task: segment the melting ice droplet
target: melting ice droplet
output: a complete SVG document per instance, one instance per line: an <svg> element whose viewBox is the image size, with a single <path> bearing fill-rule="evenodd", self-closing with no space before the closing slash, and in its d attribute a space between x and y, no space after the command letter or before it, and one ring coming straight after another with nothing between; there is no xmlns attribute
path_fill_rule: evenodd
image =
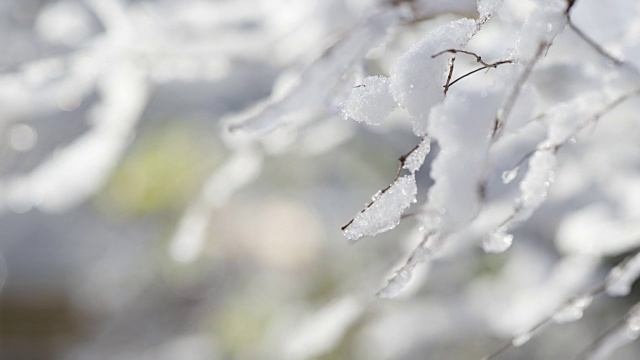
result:
<svg viewBox="0 0 640 360"><path fill-rule="evenodd" d="M484 238L482 245L484 251L488 253L500 253L505 251L512 245L513 235L507 233L505 227L500 227Z"/></svg>
<svg viewBox="0 0 640 360"><path fill-rule="evenodd" d="M511 182L517 177L519 169L519 166L517 166L510 170L508 170L503 172L501 177L504 184L507 184Z"/></svg>
<svg viewBox="0 0 640 360"><path fill-rule="evenodd" d="M513 347L519 347L529 342L532 336L531 333L523 333L513 338L512 343Z"/></svg>

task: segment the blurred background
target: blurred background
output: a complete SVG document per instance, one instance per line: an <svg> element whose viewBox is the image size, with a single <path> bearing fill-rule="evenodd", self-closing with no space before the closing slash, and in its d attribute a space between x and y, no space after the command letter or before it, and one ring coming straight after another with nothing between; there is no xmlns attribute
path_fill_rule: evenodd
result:
<svg viewBox="0 0 640 360"><path fill-rule="evenodd" d="M374 296L388 275L420 237L407 220L393 231L351 246L339 230L375 192L393 180L400 157L419 142L401 115L379 127L360 126L325 111L314 112L308 124L284 127L265 137L252 151L237 158L235 146L219 134L221 121L284 87L327 48L383 3L375 0L1 0L0 5L0 351L0 359L40 360L59 359L182 359L478 359L501 346L509 330L503 325L524 312L501 312L513 299L536 301L562 285L563 268L571 274L593 270L592 263L559 263L560 256L552 242L557 221L553 212L540 210L530 227L517 230L518 241L506 254L486 255L478 247L461 248L454 257L420 270L430 280L418 283L404 298L385 301ZM567 325L553 325L529 344L503 354L503 359L554 359L575 357L609 327L617 323L639 294L627 298L597 300L583 320ZM366 57L363 69L366 74L384 74L391 61L429 29L460 16L476 17L474 1L459 1L452 12L434 16ZM192 213L200 240L181 245L179 229L186 227ZM614 359L637 359L640 347L633 345L616 352ZM227 195L211 200L205 210L199 201L211 187ZM431 185L427 170L418 173L420 195Z"/></svg>

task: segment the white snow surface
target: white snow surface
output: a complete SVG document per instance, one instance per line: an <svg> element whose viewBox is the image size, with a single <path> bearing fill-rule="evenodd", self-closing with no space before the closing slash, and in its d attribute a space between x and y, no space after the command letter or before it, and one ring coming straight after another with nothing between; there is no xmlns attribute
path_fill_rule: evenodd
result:
<svg viewBox="0 0 640 360"><path fill-rule="evenodd" d="M393 96L397 103L408 111L412 118L414 133L420 137L426 134L428 117L432 107L444 100L443 86L446 80L451 54L443 54L435 58L431 57L444 50L451 49L460 49L464 47L476 30L477 26L476 21L469 19L459 19L439 27L427 34L425 38L413 46L391 66L390 88Z"/></svg>
<svg viewBox="0 0 640 360"><path fill-rule="evenodd" d="M389 91L389 82L388 78L381 76L371 76L364 79L363 83L353 89L349 97L342 106L341 111L341 115L346 119L351 119L360 122L364 122L370 125L380 125L395 108L396 104Z"/></svg>
<svg viewBox="0 0 640 360"><path fill-rule="evenodd" d="M353 221L344 230L344 234L349 240L354 241L364 236L372 236L393 229L400 221L401 216L408 207L416 201L416 196L417 190L415 176L413 174L399 177L387 191L374 195L372 204L356 215Z"/></svg>

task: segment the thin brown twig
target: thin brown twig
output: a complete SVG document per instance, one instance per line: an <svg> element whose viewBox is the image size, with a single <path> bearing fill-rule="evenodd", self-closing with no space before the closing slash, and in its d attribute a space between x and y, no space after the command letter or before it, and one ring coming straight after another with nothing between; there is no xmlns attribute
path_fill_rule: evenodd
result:
<svg viewBox="0 0 640 360"><path fill-rule="evenodd" d="M456 57L454 55L451 60L449 64L449 69L447 78L446 82L444 86L444 95L446 96L447 93L451 85L451 81L453 73Z"/></svg>
<svg viewBox="0 0 640 360"><path fill-rule="evenodd" d="M465 74L452 81L451 80L453 72L455 57L453 57L449 69L449 73L445 85L443 86L445 95L446 95L450 87L459 81L475 73L485 69L497 68L497 66L510 63L513 63L513 60L505 60L499 61L492 63L488 63L483 60L482 57L470 51L463 50L457 49L448 49L439 52L431 56L434 58L447 53L455 54L460 53L470 55L476 58L476 62L477 62L483 65L481 67Z"/></svg>
<svg viewBox="0 0 640 360"><path fill-rule="evenodd" d="M386 193L395 183L399 178L405 165L405 162L408 156L410 156L413 152L417 150L422 142L415 146L409 151L405 154L399 157L399 161L400 163L395 177L390 184L383 189L378 192L379 195ZM340 228L343 232L348 226L352 224L355 219L355 216L347 223ZM375 200L370 201L360 212L364 212L374 204Z"/></svg>

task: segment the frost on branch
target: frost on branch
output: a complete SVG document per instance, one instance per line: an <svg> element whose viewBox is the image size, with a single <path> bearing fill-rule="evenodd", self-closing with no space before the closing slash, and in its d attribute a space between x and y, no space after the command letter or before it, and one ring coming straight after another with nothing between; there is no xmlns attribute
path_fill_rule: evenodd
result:
<svg viewBox="0 0 640 360"><path fill-rule="evenodd" d="M380 125L394 109L397 105L389 92L389 79L381 76L372 76L364 79L363 84L354 88L350 96L342 106L341 111L342 116L346 119L352 119L358 122L364 122L370 125Z"/></svg>
<svg viewBox="0 0 640 360"><path fill-rule="evenodd" d="M415 176L413 174L400 177L387 189L378 193L372 198L372 202L349 223L343 230L345 235L349 240L354 241L364 236L372 236L391 229L398 225L402 214L410 205L416 201L417 186L416 188Z"/></svg>
<svg viewBox="0 0 640 360"><path fill-rule="evenodd" d="M633 283L637 280L640 275L640 252L634 255L612 269L606 279L606 292L611 296L625 296L629 294Z"/></svg>
<svg viewBox="0 0 640 360"><path fill-rule="evenodd" d="M425 136L421 142L418 147L411 151L408 156L403 159L403 168L413 173L419 170L424 162L427 155L430 151L431 147L431 141L429 137Z"/></svg>
<svg viewBox="0 0 640 360"><path fill-rule="evenodd" d="M432 58L433 55L445 49L458 48L464 47L476 30L477 26L476 21L469 19L461 19L439 27L429 33L423 40L416 44L407 52L398 59L391 68L390 86L391 92L396 101L408 111L412 118L414 132L419 136L425 136L427 129L427 121L432 107L444 100L443 86L446 78L451 55Z"/></svg>

